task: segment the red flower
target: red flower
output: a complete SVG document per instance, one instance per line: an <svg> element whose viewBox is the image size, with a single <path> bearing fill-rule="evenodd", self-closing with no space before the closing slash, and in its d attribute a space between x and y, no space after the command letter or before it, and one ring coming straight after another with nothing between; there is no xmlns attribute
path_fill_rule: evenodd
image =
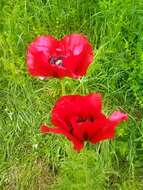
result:
<svg viewBox="0 0 143 190"><path fill-rule="evenodd" d="M106 139L110 139L114 137L115 133L115 129L118 124L123 120L127 120L128 116L127 114L122 113L118 111L117 112L113 112L109 118L108 118L101 112L102 100L101 95L99 94L90 94L86 96L74 95L61 97L56 103L53 109L52 114L52 123L57 127L55 128L49 128L49 127L45 125L41 125L40 129L42 133L48 133L50 132L64 135L74 144L74 148L79 151L83 148L84 144L84 141L88 140L89 141L93 144Z"/></svg>
<svg viewBox="0 0 143 190"><path fill-rule="evenodd" d="M68 76L69 77L74 77L74 78L82 76L86 74L86 71L89 65L93 60L93 52L92 47L88 40L85 36L78 34L72 34L64 37L59 41L54 38L55 37L49 36L47 35L38 37L28 46L27 59L27 65L29 73L33 76L46 77L60 77L60 78Z"/></svg>

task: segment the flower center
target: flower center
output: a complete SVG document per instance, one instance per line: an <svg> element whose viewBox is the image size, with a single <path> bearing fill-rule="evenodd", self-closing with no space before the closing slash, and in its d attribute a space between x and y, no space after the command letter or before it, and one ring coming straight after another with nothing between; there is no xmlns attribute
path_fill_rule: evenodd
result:
<svg viewBox="0 0 143 190"><path fill-rule="evenodd" d="M59 57L51 56L49 61L51 65L52 64L59 66L63 66L63 57L61 56Z"/></svg>
<svg viewBox="0 0 143 190"><path fill-rule="evenodd" d="M90 122L94 122L95 120L92 116L90 117L79 117L77 120L78 123L84 122L88 122L86 121Z"/></svg>

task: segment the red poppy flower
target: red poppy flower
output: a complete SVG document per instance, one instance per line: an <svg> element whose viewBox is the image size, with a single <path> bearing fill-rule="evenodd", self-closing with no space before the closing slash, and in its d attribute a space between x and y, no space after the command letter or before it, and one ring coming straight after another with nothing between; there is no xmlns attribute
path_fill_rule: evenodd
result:
<svg viewBox="0 0 143 190"><path fill-rule="evenodd" d="M106 139L110 139L114 137L115 133L115 129L118 124L123 120L127 120L128 116L127 114L122 113L118 111L117 112L113 112L110 117L107 118L101 111L102 101L101 95L99 94L90 94L86 96L74 95L61 97L56 103L53 109L52 114L52 123L57 127L55 128L49 128L49 127L45 125L41 125L40 129L42 133L48 133L50 132L64 135L74 144L74 148L78 151L83 148L84 144L84 141L88 140L89 141L93 144Z"/></svg>
<svg viewBox="0 0 143 190"><path fill-rule="evenodd" d="M93 60L93 52L91 44L89 43L87 38L84 36L80 34L72 34L64 37L60 40L56 40L54 37L46 35L44 36L37 37L28 47L27 57L27 61L26 61L29 73L33 76L46 77L60 77L60 78L68 76L68 77L72 77L74 78L82 76L86 74L86 71L89 65Z"/></svg>

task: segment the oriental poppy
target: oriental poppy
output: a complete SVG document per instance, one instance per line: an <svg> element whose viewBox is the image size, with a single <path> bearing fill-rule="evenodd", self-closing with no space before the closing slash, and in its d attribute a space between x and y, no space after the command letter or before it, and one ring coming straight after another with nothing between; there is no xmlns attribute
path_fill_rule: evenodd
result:
<svg viewBox="0 0 143 190"><path fill-rule="evenodd" d="M85 75L88 67L91 63L93 60L93 50L91 45L88 41L87 37L83 35L79 34L70 34L72 35L67 35L62 38L61 40L57 40L53 37L52 36L44 35L36 38L33 42L29 44L27 54L27 58L26 62L29 73L33 76L44 77L57 77L61 78L66 77L77 78Z"/></svg>
<svg viewBox="0 0 143 190"><path fill-rule="evenodd" d="M52 123L57 127L53 128L49 128L49 127L45 125L41 125L40 130L43 133L48 133L50 132L64 135L74 144L74 148L78 151L83 148L84 144L84 141L89 141L94 144L100 141L113 138L115 134L115 129L118 124L123 120L127 120L128 116L127 114L122 113L118 111L112 112L111 116L107 117L103 114L101 110L102 108L102 98L100 94L93 94L95 93L84 96L76 95L62 96L56 103L52 111L52 117L51 119Z"/></svg>

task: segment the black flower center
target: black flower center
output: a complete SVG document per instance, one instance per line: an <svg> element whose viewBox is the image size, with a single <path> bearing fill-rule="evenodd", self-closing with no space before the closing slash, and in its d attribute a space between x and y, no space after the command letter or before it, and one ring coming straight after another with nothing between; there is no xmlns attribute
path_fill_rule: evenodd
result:
<svg viewBox="0 0 143 190"><path fill-rule="evenodd" d="M94 122L95 120L92 116L90 117L79 117L77 120L78 123L89 121L90 122Z"/></svg>
<svg viewBox="0 0 143 190"><path fill-rule="evenodd" d="M89 117L78 117L77 121L76 119L77 123L90 122L94 122L95 120L95 118L91 116ZM71 134L73 134L73 127L71 122L67 122L67 125ZM84 134L85 137L83 138L88 139L88 135L86 134Z"/></svg>
<svg viewBox="0 0 143 190"><path fill-rule="evenodd" d="M50 63L51 64L59 66L63 66L63 57L61 56L59 57L51 56L49 61Z"/></svg>

